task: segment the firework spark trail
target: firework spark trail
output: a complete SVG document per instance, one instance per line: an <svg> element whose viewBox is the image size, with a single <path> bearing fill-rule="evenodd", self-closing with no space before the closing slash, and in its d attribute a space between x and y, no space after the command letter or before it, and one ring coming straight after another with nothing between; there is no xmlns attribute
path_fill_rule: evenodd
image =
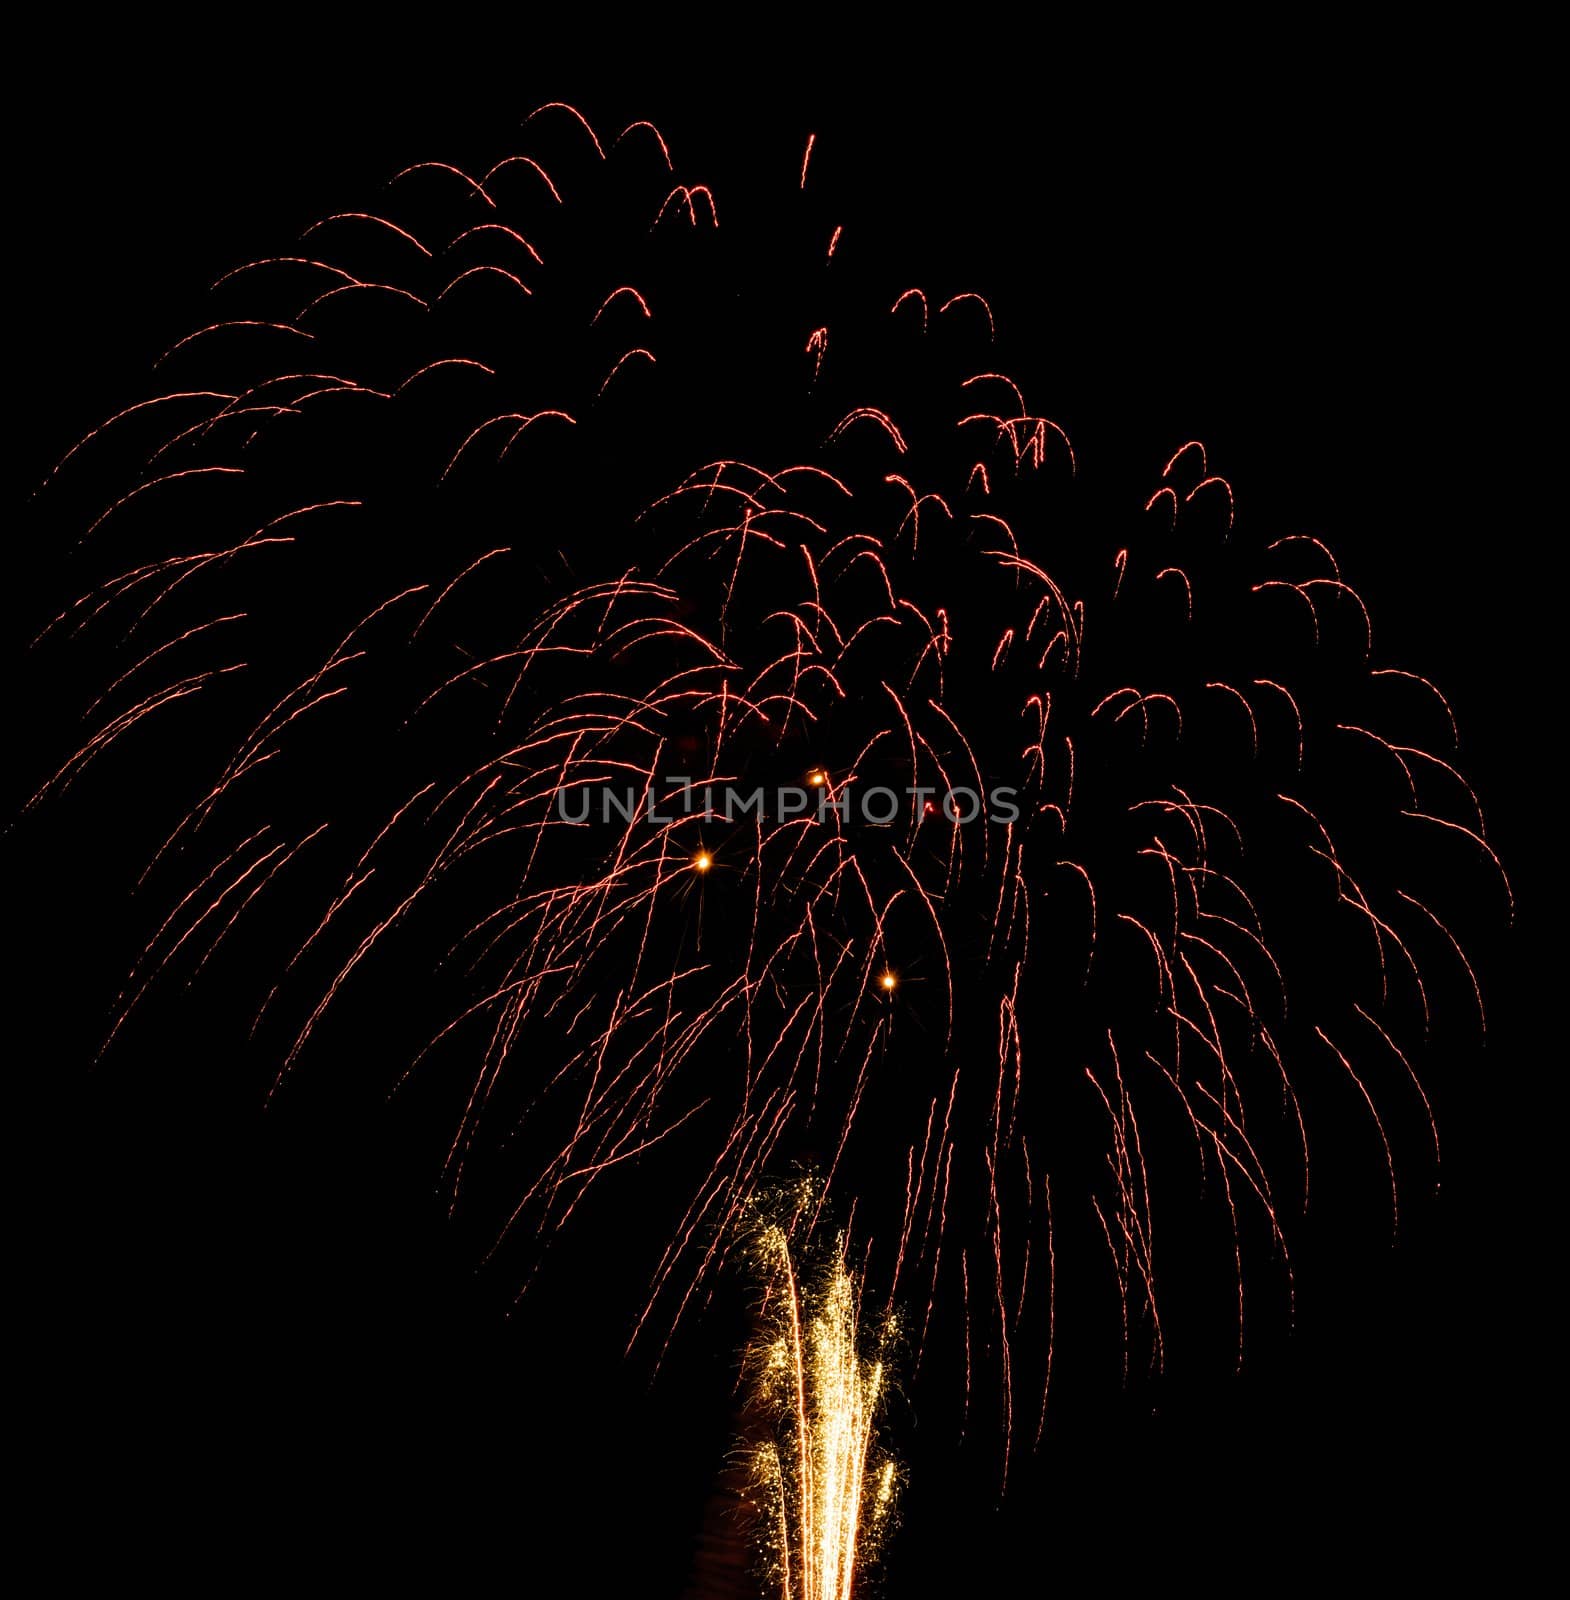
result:
<svg viewBox="0 0 1570 1600"><path fill-rule="evenodd" d="M1455 754L1455 717L1427 678L1373 661L1369 612L1317 536L1251 541L1229 484L1189 440L1104 535L1053 532L1079 466L1070 440L1003 367L993 306L975 291L835 296L856 238L836 231L824 290L804 285L790 335L720 333L688 291L733 223L711 185L684 179L650 123L603 140L573 107L548 106L537 127L576 141L559 162L513 154L477 178L435 161L400 172L376 211L340 211L305 230L310 254L267 256L219 278L220 313L160 358L191 373L93 430L49 474L43 505L93 470L114 486L70 526L107 572L43 632L38 650L104 648L112 667L40 801L182 711L206 755L143 879L167 899L111 1020L115 1038L163 972L206 963L263 902L294 930L247 1014L280 1082L332 1017L364 1015L370 971L415 971L449 997L405 1074L454 1069L443 1184L455 1206L486 1140L528 1152L495 1241L550 1239L599 1182L679 1148L691 1179L634 1335L670 1328L724 1259L723 1239L762 1177L804 1145L830 1153L829 1183L881 1216L867 1273L918 1306L917 1364L938 1302L964 1299L965 1355L998 1378L1006 1440L1027 1373L1046 1399L1071 1217L1102 1238L1118 1299L1126 1370L1137 1329L1156 1367L1168 1348L1158 1303L1157 1195L1186 1140L1225 1220L1243 1340L1243 1235L1261 1226L1293 1292L1277 1178L1298 1162L1307 1205L1309 1128L1296 1083L1332 1052L1376 1119L1395 1190L1396 1152L1377 1089L1415 1084L1437 1161L1438 1127L1412 1055L1433 1022L1418 950L1463 973L1481 1019L1482 984L1429 886L1391 880L1384 844L1347 846L1342 822L1504 875ZM1016 791L1019 817L963 828L918 799L882 829L849 824L835 807L877 785L940 797L961 784ZM831 804L798 817L668 813L687 785L799 783ZM584 533L554 552L495 530L518 506L569 507ZM735 393L778 384L788 429L762 407L692 406L683 383L720 396L715 354L735 360ZM1280 934L1312 891L1347 934L1306 962ZM351 783L352 716L376 715L388 779ZM603 825L567 821L557 802L613 785L637 800ZM812 141L783 187L809 209L826 154ZM1359 796L1360 750L1399 784L1391 807ZM579 216L615 230L611 260L573 255ZM843 355L842 327L877 331L873 356ZM409 516L454 538L409 537ZM1230 751L1225 784L1202 752Z"/></svg>

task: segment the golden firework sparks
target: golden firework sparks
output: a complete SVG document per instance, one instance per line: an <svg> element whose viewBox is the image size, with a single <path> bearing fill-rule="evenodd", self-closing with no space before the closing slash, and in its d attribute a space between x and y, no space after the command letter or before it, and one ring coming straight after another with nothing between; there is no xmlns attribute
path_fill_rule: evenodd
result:
<svg viewBox="0 0 1570 1600"><path fill-rule="evenodd" d="M784 1227L769 1225L761 1232L760 1252L773 1284L760 1384L765 1405L781 1419L776 1433L756 1454L757 1484L771 1507L765 1534L782 1600L850 1600L857 1568L866 1565L890 1523L900 1475L892 1457L873 1460L875 1428L888 1387L887 1348L897 1329L890 1317L869 1337L862 1328L860 1284L839 1252L809 1283L802 1283Z"/></svg>

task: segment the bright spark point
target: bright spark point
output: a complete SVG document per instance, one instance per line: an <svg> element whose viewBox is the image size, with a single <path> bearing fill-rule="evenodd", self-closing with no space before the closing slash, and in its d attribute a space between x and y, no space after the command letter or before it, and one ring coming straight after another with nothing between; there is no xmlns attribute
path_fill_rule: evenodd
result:
<svg viewBox="0 0 1570 1600"><path fill-rule="evenodd" d="M705 873L712 867L712 857L706 852L701 852L694 857L692 864L694 869L700 873Z"/></svg>
<svg viewBox="0 0 1570 1600"><path fill-rule="evenodd" d="M816 787L823 787L827 781L827 774L820 768L815 768L808 775L809 785Z"/></svg>
<svg viewBox="0 0 1570 1600"><path fill-rule="evenodd" d="M887 992L891 992L897 987L897 979L894 973L887 971L881 975L879 981L881 987Z"/></svg>

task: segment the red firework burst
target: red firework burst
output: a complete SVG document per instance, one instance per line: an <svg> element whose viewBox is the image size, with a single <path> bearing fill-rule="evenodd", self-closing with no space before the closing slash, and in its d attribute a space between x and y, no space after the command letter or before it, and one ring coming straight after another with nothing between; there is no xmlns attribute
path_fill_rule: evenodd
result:
<svg viewBox="0 0 1570 1600"><path fill-rule="evenodd" d="M660 1342L715 1277L749 1198L782 1167L809 1161L856 1223L866 1280L912 1304L916 1364L941 1303L957 1307L952 1355L1001 1398L1006 1461L1023 1397L1028 1438L1044 1423L1071 1220L1097 1240L1116 1292L1124 1362L1165 1359L1157 1194L1197 1163L1223 1213L1242 1353L1245 1242L1254 1232L1286 1262L1288 1217L1308 1201L1310 1128L1301 1083L1339 1074L1371 1118L1398 1211L1397 1162L1379 1106L1401 1092L1439 1146L1415 1059L1433 1019L1430 970L1483 1001L1443 897L1447 874L1499 869L1438 688L1378 657L1369 612L1320 538L1255 536L1199 441L1184 443L1125 506L1102 510L1081 489L1074 447L999 353L1008 318L977 291L869 281L844 220L816 213L814 142L740 205L685 171L646 121L604 140L572 107L547 105L529 123L561 156L510 155L477 174L429 161L399 171L373 208L334 212L283 252L219 278L213 313L162 358L167 387L94 429L42 489L94 575L39 641L44 660L88 646L114 661L39 802L151 733L177 801L142 882L160 911L113 1012L111 1044L171 974L195 975L239 939L259 979L247 1026L281 1083L314 1047L375 1026L411 1038L399 1082L431 1082L450 1119L443 1179L454 1207L468 1191L520 1277L598 1188L663 1163L687 1184L631 1335ZM796 786L820 797L794 814L710 805L713 792ZM611 789L632 797L612 821L572 821L579 800ZM870 825L852 802L874 788L902 797L897 813Z"/></svg>

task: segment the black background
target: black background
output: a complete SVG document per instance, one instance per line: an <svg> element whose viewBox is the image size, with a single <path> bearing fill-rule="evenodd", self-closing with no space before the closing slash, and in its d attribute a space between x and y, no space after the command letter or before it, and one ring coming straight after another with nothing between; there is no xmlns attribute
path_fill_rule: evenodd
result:
<svg viewBox="0 0 1570 1600"><path fill-rule="evenodd" d="M1439 680L1458 711L1465 756L1521 903L1513 932L1489 921L1474 937L1492 1016L1487 1051L1458 1044L1435 1091L1447 1150L1440 1197L1409 1194L1400 1246L1356 1218L1326 1218L1299 1243L1299 1320L1290 1344L1242 1374L1066 1403L1064 1423L1002 1505L968 1460L909 1441L913 1489L886 1581L890 1595L1112 1588L1168 1578L1249 1594L1355 1569L1399 1588L1467 1558L1509 1565L1530 1502L1500 1488L1515 1460L1500 1420L1545 1403L1548 1357L1532 1255L1544 1084L1558 1057L1534 1032L1546 969L1541 784L1558 747L1532 657L1555 530L1528 500L1544 429L1506 367L1538 344L1536 117L1528 92L1509 93L1508 49L1230 40L1130 66L1127 49L1024 36L843 57L816 35L681 48L670 40L497 40L457 22L432 41L357 43L296 22L59 47L37 63L12 161L12 506L84 429L143 391L150 362L185 330L210 280L424 156L483 163L540 100L570 99L607 124L648 116L690 157L707 150L719 174L796 157L813 130L855 225L973 268L1018 339L1051 341L1057 416L1084 457L1137 481L1190 436L1222 451L1245 513L1330 536L1373 609L1382 653ZM462 1594L497 1582L530 1593L678 1593L729 1426L724 1346L699 1339L657 1382L610 1359L590 1289L547 1328L506 1321L507 1297L454 1247L421 1165L358 1104L306 1096L264 1115L254 1085L182 1054L89 1067L118 908L94 902L99 837L65 860L33 852L13 831L13 1144L26 1180L15 1208L27 1286L19 1311L37 1350L22 1381L42 1420L31 1468L55 1509L57 1571L183 1574L220 1588L263 1566L357 1583L398 1574ZM23 505L9 554L21 634L46 614ZM13 711L23 732L50 719L47 695ZM22 739L18 788L38 779Z"/></svg>

